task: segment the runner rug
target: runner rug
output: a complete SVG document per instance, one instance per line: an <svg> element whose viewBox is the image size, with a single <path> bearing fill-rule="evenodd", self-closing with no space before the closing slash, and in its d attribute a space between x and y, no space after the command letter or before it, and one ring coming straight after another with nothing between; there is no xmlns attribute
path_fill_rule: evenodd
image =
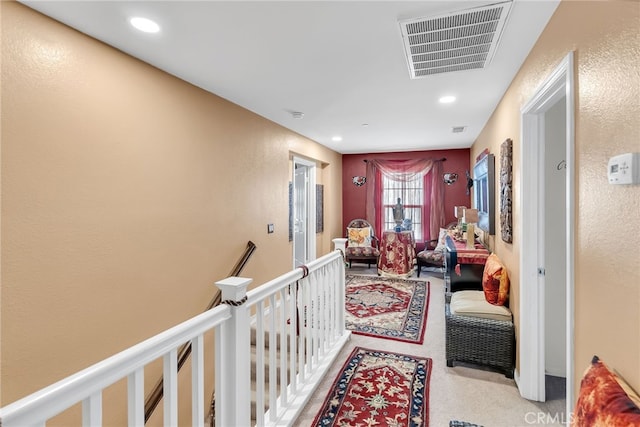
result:
<svg viewBox="0 0 640 427"><path fill-rule="evenodd" d="M361 275L348 275L346 279L346 311L345 320L347 328L357 334L421 344L423 341L426 324L430 287L430 282Z"/></svg>
<svg viewBox="0 0 640 427"><path fill-rule="evenodd" d="M399 426L428 427L428 418L429 385L432 363L431 358L424 358L389 352L373 350L356 347L349 357L338 375L319 412L314 419L313 426Z"/></svg>

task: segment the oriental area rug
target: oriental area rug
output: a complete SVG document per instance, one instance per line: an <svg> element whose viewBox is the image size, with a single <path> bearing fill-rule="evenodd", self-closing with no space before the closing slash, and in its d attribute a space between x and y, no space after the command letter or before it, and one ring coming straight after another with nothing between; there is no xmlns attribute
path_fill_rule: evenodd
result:
<svg viewBox="0 0 640 427"><path fill-rule="evenodd" d="M317 426L395 426L428 427L429 382L432 364L432 359L382 351L372 350L356 347L350 355L336 379L312 425Z"/></svg>
<svg viewBox="0 0 640 427"><path fill-rule="evenodd" d="M423 342L426 325L430 286L430 282L361 275L349 275L346 277L345 304L346 312L345 316L346 328L354 333L364 335L419 344Z"/></svg>

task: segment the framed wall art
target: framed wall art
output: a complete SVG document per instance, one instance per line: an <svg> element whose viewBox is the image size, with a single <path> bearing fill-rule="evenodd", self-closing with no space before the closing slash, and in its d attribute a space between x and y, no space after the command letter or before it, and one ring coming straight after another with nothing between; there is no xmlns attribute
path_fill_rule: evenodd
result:
<svg viewBox="0 0 640 427"><path fill-rule="evenodd" d="M324 187L320 184L316 184L316 233L320 233L324 231L324 210L323 201Z"/></svg>
<svg viewBox="0 0 640 427"><path fill-rule="evenodd" d="M513 234L512 225L512 144L512 139L507 139L502 144L500 150L500 216L501 236L502 240L508 243L512 243Z"/></svg>

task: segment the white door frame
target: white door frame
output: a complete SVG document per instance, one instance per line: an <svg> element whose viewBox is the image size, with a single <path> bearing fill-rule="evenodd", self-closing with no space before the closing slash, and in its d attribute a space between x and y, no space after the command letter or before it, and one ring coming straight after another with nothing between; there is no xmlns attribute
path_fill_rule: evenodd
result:
<svg viewBox="0 0 640 427"><path fill-rule="evenodd" d="M566 321L566 370L567 374L566 383L567 417L571 411L574 393L574 266L575 186L574 95L574 71L573 52L570 52L539 88L521 110L522 132L521 136L522 146L520 160L522 178L519 198L521 210L520 293L519 371L515 374L521 396L529 400L545 401L545 316L544 273L538 270L544 267L544 177L545 169L544 160L545 134L544 113L563 97L566 97L566 215L564 219L566 226L566 289L567 294Z"/></svg>
<svg viewBox="0 0 640 427"><path fill-rule="evenodd" d="M306 159L294 156L292 166L292 199L293 203L292 208L293 222L294 222L292 258L293 268L298 267L296 260L296 253L297 245L295 233L295 225L296 221L295 214L295 209L296 201L300 197L305 198L306 221L303 229L305 238L305 263L316 259L316 191L316 163ZM300 165L306 168L307 176L305 190L305 194L298 194L295 183L296 165Z"/></svg>

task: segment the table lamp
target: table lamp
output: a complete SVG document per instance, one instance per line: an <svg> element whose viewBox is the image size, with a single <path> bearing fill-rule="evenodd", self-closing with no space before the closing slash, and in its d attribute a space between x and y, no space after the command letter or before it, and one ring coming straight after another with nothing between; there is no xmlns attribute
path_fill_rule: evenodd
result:
<svg viewBox="0 0 640 427"><path fill-rule="evenodd" d="M463 222L467 224L466 228L467 236L467 248L473 248L475 245L475 233L474 226L478 221L478 209L464 209Z"/></svg>

